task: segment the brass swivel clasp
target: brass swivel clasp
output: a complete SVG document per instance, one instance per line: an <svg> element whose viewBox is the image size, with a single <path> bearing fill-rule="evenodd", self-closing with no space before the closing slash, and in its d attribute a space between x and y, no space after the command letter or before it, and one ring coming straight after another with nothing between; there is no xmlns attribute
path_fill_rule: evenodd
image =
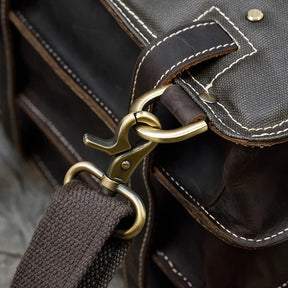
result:
<svg viewBox="0 0 288 288"><path fill-rule="evenodd" d="M113 138L107 140L98 138L92 135L85 134L83 138L84 143L88 146L104 152L113 156L106 174L89 162L80 162L72 166L67 172L64 181L65 185L79 173L83 171L87 171L99 179L107 194L112 196L114 193L118 193L131 202L135 212L135 219L133 225L127 230L118 230L114 231L114 236L123 239L130 239L139 234L145 224L146 218L146 213L144 205L139 196L126 185L134 171L140 163L158 144L151 141L147 141L133 147L130 140L130 129L140 124L146 126L160 129L161 125L157 117L150 113L145 111L138 111L140 112L131 113L125 116L119 124L118 128Z"/></svg>
<svg viewBox="0 0 288 288"><path fill-rule="evenodd" d="M165 91L169 85L167 85L148 92L144 94L133 103L130 108L129 114L125 116L119 124L118 128L113 138L108 140L104 140L85 133L83 141L86 145L104 152L113 156L106 174L89 162L80 162L72 166L67 172L64 180L64 184L68 183L77 174L83 171L87 171L97 177L101 182L105 192L110 195L118 193L131 202L135 211L135 219L133 224L129 229L124 231L120 230L115 231L114 235L119 238L124 239L129 239L134 237L141 232L146 220L146 213L144 205L139 196L126 185L136 168L145 157L156 147L158 143L172 143L182 141L204 132L208 129L207 124L203 120L193 123L186 126L170 130L162 130L161 125L157 117L149 112L142 110L148 105L159 98ZM130 140L130 130L134 127L137 133L142 139L146 139L146 142L140 144L133 147Z"/></svg>
<svg viewBox="0 0 288 288"><path fill-rule="evenodd" d="M126 184L139 164L157 145L157 143L151 141L147 141L133 148L129 139L129 133L131 128L140 124L150 127L157 128L161 128L161 125L157 117L151 113L144 111L140 111L126 115L119 124L118 128L113 138L108 140L104 140L88 134L85 134L83 139L84 143L88 146L104 152L110 155L114 155L106 174L108 178L101 184L108 189L113 191L113 182L116 182ZM112 182L108 183L110 178Z"/></svg>

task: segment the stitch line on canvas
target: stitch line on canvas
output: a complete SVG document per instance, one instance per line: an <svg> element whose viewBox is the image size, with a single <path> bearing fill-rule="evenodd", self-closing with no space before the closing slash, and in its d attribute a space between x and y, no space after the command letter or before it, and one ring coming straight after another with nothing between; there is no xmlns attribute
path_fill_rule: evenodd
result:
<svg viewBox="0 0 288 288"><path fill-rule="evenodd" d="M276 288L281 288L288 287L288 281L279 286Z"/></svg>
<svg viewBox="0 0 288 288"><path fill-rule="evenodd" d="M242 135L238 132L237 132L233 129L223 122L221 118L219 118L212 108L204 101L201 100L204 105L206 105L206 106L211 112L218 121L224 126L230 130L234 133L240 135ZM180 77L179 76L180 81L190 88L191 89L197 94L199 98L200 100L201 98L199 96L200 96L199 92L189 83Z"/></svg>
<svg viewBox="0 0 288 288"><path fill-rule="evenodd" d="M212 23L211 21L209 22L201 23L187 27L184 28L173 33L159 41L151 47L150 48L145 54L139 63L136 70L133 85L131 100L131 104L134 101L136 85L137 85L138 75L141 67L144 61L151 52L160 45L170 39L188 30L189 30L203 26L209 25L213 25L217 24L213 21Z"/></svg>
<svg viewBox="0 0 288 288"><path fill-rule="evenodd" d="M157 37L147 26L131 9L124 3L120 0L115 0L121 5L125 8L127 12L133 16L140 25L142 25L142 26L153 38L157 38Z"/></svg>
<svg viewBox="0 0 288 288"><path fill-rule="evenodd" d="M91 89L88 88L81 80L72 70L61 58L47 42L47 41L43 39L41 35L36 30L28 21L23 14L19 11L17 11L16 14L19 18L33 34L40 42L43 46L49 53L74 80L99 104L109 115L117 124L119 120L113 113L103 102L103 101L94 94Z"/></svg>
<svg viewBox="0 0 288 288"><path fill-rule="evenodd" d="M160 78L154 86L153 89L155 89L164 77L170 72L178 66L189 60L198 56L202 54L204 54L208 52L222 48L224 48L228 46L232 46L236 44L233 41L232 43L228 43L221 45L215 46L217 47L212 47L208 49L206 49L183 59L177 63L173 65L162 74Z"/></svg>
<svg viewBox="0 0 288 288"><path fill-rule="evenodd" d="M254 128L250 128L246 127L234 118L226 107L218 101L215 103L220 106L227 114L232 121L242 128L248 131L263 131L276 128L279 127L288 122L288 118L284 120L279 123L272 126ZM210 110L217 119L226 127L235 133L242 135L228 126L224 123L222 121L208 104L204 101L202 101ZM281 131L268 133L258 134L252 134L251 137L256 137L267 136L271 135L280 134L288 131L288 128L285 129ZM199 93L191 84L179 77L180 80L187 85L199 96L201 95ZM188 70L188 73L192 80L197 81L190 73Z"/></svg>
<svg viewBox="0 0 288 288"><path fill-rule="evenodd" d="M237 235L237 234L232 232L228 229L222 224L212 215L205 209L203 205L202 205L185 189L166 169L162 167L161 169L170 180L182 191L199 207L200 207L203 212L210 218L219 226L228 233L234 237L245 241L258 243L267 241L279 236L284 233L288 231L288 227L270 236L263 238L256 239L248 238L241 236Z"/></svg>
<svg viewBox="0 0 288 288"><path fill-rule="evenodd" d="M257 50L251 42L237 26L217 7L216 6L212 6L211 8L207 10L203 13L196 19L193 21L198 21L209 13L214 9L228 21L232 26L245 40L252 49L253 51L250 53L246 54L241 57L237 59L232 63L214 76L214 77L210 82L210 83L206 85L207 92L213 85L214 81L221 75L231 68L240 61L245 59L247 57L251 56L259 51L257 51Z"/></svg>
<svg viewBox="0 0 288 288"><path fill-rule="evenodd" d="M255 138L256 137L270 136L273 135L278 135L288 131L288 128L286 128L286 129L275 132L268 133L256 134L255 134L251 136Z"/></svg>
<svg viewBox="0 0 288 288"><path fill-rule="evenodd" d="M197 21L199 20L214 9L215 9L237 30L248 43L252 48L254 51L249 54L253 53L253 54L257 52L257 50L251 42L229 18L217 7L216 6L212 6L211 8L207 10L203 13L196 19L193 21ZM288 122L288 119L282 121L278 124L271 126L254 128L250 128L246 127L239 122L235 119L233 117L226 107L222 104L218 102L217 103L218 105L224 109L225 107L226 112L231 119L231 120L244 129L248 131L256 131L274 129L278 127L283 125L284 123ZM209 109L218 120L219 121L226 127L230 130L239 135L242 135L233 129L227 126L216 114L213 110L207 103L203 102ZM208 92L208 91L205 86L198 81L190 74L191 77L193 81L194 81ZM134 99L135 90L135 86L133 84L133 89L132 93L131 102L132 103ZM261 135L263 134L259 135L252 135L252 137L258 137L272 135L270 134ZM239 61L237 63L241 60L251 55L247 54L247 56L245 55L235 61ZM232 63L222 71L222 74L228 70L228 67L231 68ZM185 81L187 85L191 88L199 95L199 93L190 85ZM283 133L287 131L286 129L279 132L281 133L278 134ZM137 78L135 73L135 79ZM217 77L220 76L219 74Z"/></svg>
<svg viewBox="0 0 288 288"><path fill-rule="evenodd" d="M235 119L233 117L227 108L222 104L218 102L217 103L218 105L224 109L227 114L231 119L232 120L242 128L248 131L259 131L264 130L274 129L288 122L288 119L284 120L279 123L272 126L263 127L255 128L250 128L246 127L239 122Z"/></svg>
<svg viewBox="0 0 288 288"><path fill-rule="evenodd" d="M127 17L127 16L119 6L112 0L110 0L111 3L120 13L129 23L140 36L141 34L142 39L145 40L145 41L148 45L150 42L144 35L133 23L130 18Z"/></svg>
<svg viewBox="0 0 288 288"><path fill-rule="evenodd" d="M52 123L52 122L47 119L32 103L27 97L23 96L21 99L34 114L43 122L47 125L50 129L59 139L75 157L77 161L83 161L83 159L82 158L74 148L61 133Z"/></svg>
<svg viewBox="0 0 288 288"><path fill-rule="evenodd" d="M192 283L188 280L186 276L185 276L175 268L175 265L173 263L165 253L161 251L156 251L157 255L161 257L167 262L173 273L180 277L187 285L189 287L193 287Z"/></svg>

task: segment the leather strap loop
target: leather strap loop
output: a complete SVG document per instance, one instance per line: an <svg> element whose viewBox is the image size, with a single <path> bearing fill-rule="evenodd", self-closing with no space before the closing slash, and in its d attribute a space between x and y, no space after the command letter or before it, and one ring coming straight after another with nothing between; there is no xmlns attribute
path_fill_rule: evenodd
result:
<svg viewBox="0 0 288 288"><path fill-rule="evenodd" d="M237 46L227 33L212 19L207 21L198 21L186 26L175 29L150 43L141 53L137 61L132 85L131 102L140 95L165 83L167 83L183 70L209 59L232 52L237 50Z"/></svg>

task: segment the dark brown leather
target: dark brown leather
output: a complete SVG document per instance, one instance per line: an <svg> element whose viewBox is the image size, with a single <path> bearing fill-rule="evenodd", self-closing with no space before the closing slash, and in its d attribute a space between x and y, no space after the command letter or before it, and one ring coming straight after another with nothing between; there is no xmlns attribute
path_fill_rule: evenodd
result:
<svg viewBox="0 0 288 288"><path fill-rule="evenodd" d="M148 165L148 160L137 170L131 184L144 200L148 214L147 223L143 231L133 243L125 265L125 280L132 287L186 287L191 285L197 287L224 287L278 287L287 282L288 269L286 241L273 246L254 250L257 246L271 245L284 240L287 220L285 194L287 190L285 182L286 145L253 149L235 145L210 131L185 142L171 145L159 145L154 155L154 161ZM13 41L15 68L15 96L20 119L21 133L27 158L36 159L38 165L52 182L61 182L66 169L80 158L98 164L103 170L108 165L109 157L82 144L82 136L86 132L105 138L111 137L119 119L126 113L129 105L128 93L133 67L140 50L122 30L98 1L87 0L67 2L63 0L55 1L27 1L12 2L13 9L21 13L10 14L10 37ZM181 13L199 15L213 4L204 1L202 9L185 10L180 2L174 2L175 15L167 20L169 29L163 33L192 22L193 17L180 19ZM246 48L245 43L234 53L209 60L194 67L209 74L216 65L227 57L238 57ZM164 127L169 128L180 125L160 103L156 111ZM173 10L166 9L164 14L157 12L162 20L155 21L150 30L158 34L162 28L163 15ZM118 6L127 14L126 6L133 12L133 7L127 6L130 2L118 2ZM233 234L250 239L269 239L256 243L236 238ZM153 189L149 189L151 174L155 175ZM4 79L12 68L11 63L3 75ZM149 32L139 31L150 41ZM176 91L187 91L191 97L191 91L183 84L184 89ZM220 113L221 121L231 121ZM202 228L203 226L215 234L220 240ZM156 6L161 5L162 1L153 1ZM245 157L236 161L235 155ZM7 96L4 86L1 95ZM240 246L233 248L228 242ZM242 71L236 64L235 71ZM193 99L198 103L198 99L194 94ZM176 12L181 5L182 12ZM5 83L11 88L11 81ZM241 247L254 248L248 250ZM3 8L6 1L2 0ZM222 228L227 228L232 234ZM142 5L144 1L136 3ZM258 29L255 34L260 35Z"/></svg>
<svg viewBox="0 0 288 288"><path fill-rule="evenodd" d="M190 123L199 121L200 120L206 120L206 116L202 109L194 102L191 99L183 89L176 85L172 85L167 88L163 94L160 99L161 103L173 114L180 123L184 126Z"/></svg>

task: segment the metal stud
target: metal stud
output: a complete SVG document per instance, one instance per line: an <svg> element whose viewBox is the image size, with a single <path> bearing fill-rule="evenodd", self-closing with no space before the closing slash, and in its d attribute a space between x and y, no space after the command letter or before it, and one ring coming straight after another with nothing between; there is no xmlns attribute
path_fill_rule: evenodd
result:
<svg viewBox="0 0 288 288"><path fill-rule="evenodd" d="M131 163L127 160L126 160L122 162L121 165L122 169L127 170L131 168Z"/></svg>
<svg viewBox="0 0 288 288"><path fill-rule="evenodd" d="M216 103L217 101L216 96L212 94L208 93L201 93L199 96L201 100L207 103Z"/></svg>
<svg viewBox="0 0 288 288"><path fill-rule="evenodd" d="M262 20L264 16L263 12L261 10L257 9L252 9L248 11L247 15L247 19L252 22L256 22Z"/></svg>

